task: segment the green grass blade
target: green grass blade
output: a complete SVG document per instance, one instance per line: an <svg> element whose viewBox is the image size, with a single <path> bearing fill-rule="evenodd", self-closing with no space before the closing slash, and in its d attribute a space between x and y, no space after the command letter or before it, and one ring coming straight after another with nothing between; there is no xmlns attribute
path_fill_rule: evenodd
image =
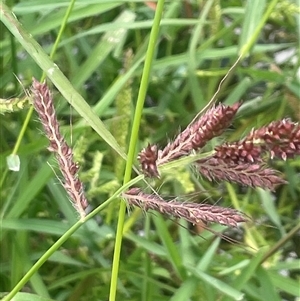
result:
<svg viewBox="0 0 300 301"><path fill-rule="evenodd" d="M261 1L259 0L247 1L246 14L243 25L242 32L239 47L240 51L238 52L244 57L248 55L250 50L253 46L258 38L260 34L261 30L267 21L274 8L278 2L278 0L274 0L268 3L267 9L263 15L262 9L265 3L265 0Z"/></svg>
<svg viewBox="0 0 300 301"><path fill-rule="evenodd" d="M166 250L167 256L169 259L178 275L182 278L186 278L184 272L182 268L182 257L175 243L174 243L166 225L166 222L160 214L158 214L154 217L153 218L153 222L155 223L156 229L161 240Z"/></svg>
<svg viewBox="0 0 300 301"><path fill-rule="evenodd" d="M45 16L37 27L35 22L31 27L27 28L34 36L43 34L60 27L62 20L65 14L65 10L63 6L60 7L63 9L59 9L59 6L55 5L55 11L58 12L53 12L50 3L42 4L40 0L37 6L31 4L28 6L26 2L20 2L14 9L14 13L20 15L39 12L49 10L51 13ZM97 4L89 4L88 1L83 5L79 5L78 1L76 1L75 6L69 19L68 22L69 23L89 17L98 14L102 14L107 12L114 8L118 7L122 3L118 2L113 3L109 2L99 2L99 0ZM68 6L70 1L64 3Z"/></svg>
<svg viewBox="0 0 300 301"><path fill-rule="evenodd" d="M127 32L125 29L118 29L116 30L110 30L105 34L97 45L95 45L94 50L90 53L88 58L80 67L76 72L75 76L71 80L72 84L77 88L81 87L84 83L98 67L99 69L102 62L103 62L110 52L112 52L115 48L121 41L123 39ZM135 18L135 14L129 11L124 11L115 19L114 23L118 24L120 22L129 23L133 22Z"/></svg>
<svg viewBox="0 0 300 301"><path fill-rule="evenodd" d="M236 289L236 286L230 286L224 282L201 271L201 270L192 267L188 270L194 275L205 282L210 286L216 289L226 295L234 299L235 300L243 300L244 294Z"/></svg>

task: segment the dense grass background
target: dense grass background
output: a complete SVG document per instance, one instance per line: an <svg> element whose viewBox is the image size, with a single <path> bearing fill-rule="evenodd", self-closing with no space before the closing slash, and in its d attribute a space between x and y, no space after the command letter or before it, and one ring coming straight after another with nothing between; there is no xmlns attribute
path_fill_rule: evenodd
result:
<svg viewBox="0 0 300 301"><path fill-rule="evenodd" d="M98 1L84 0L75 2L31 0L1 2L1 61L0 86L2 99L18 103L10 114L7 105L1 100L0 138L1 198L1 292L8 292L15 288L31 294L17 294L15 300L108 300L111 282L113 256L121 200L116 197L106 202L123 185L126 153L128 149L133 118L139 94L139 89L156 6L155 2ZM156 214L132 210L125 220L116 300L299 300L299 254L300 158L284 162L274 161L269 164L283 173L289 184L280 187L273 193L259 189L249 189L226 183L211 183L196 175L184 166L165 171L160 180L140 181L137 185L144 187L150 185L166 196L180 196L182 200L190 199L192 193L194 201L214 203L239 209L253 218L254 222L233 230L211 225L216 234L180 221L172 221ZM150 76L141 122L134 129L139 135L136 152L151 142L163 146L205 106L217 90L220 81L242 52L242 60L233 70L218 94L218 100L228 104L243 100L243 105L239 111L233 125L221 139L237 140L251 130L278 119L288 117L297 122L300 118L299 51L299 8L296 1L216 1L173 1L165 2L151 73L146 70ZM33 78L42 79L44 70L48 76L47 81L53 90L57 112L63 134L73 147L76 159L81 165L80 175L85 184L91 210L98 208L98 214L81 224L59 181L60 176L55 160L47 150L47 143L36 115L24 97L24 88L29 88ZM6 161L11 152L19 156L21 163L19 172L9 171ZM52 254L46 252L60 237L65 237L65 243ZM25 286L16 285L28 270L33 272ZM41 257L46 261L41 267L32 271L32 266ZM220 233L238 241L230 244ZM73 234L66 231L78 222ZM22 27L10 14L12 10ZM61 71L55 68L53 61Z"/></svg>

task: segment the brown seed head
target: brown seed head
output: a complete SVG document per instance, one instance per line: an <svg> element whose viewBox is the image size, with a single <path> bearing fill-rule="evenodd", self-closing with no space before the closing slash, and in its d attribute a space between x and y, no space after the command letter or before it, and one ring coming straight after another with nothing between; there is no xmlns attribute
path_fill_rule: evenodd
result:
<svg viewBox="0 0 300 301"><path fill-rule="evenodd" d="M159 152L157 166L167 162L177 159L201 148L210 140L215 137L221 135L228 127L231 123L241 103L237 103L232 106L228 106L221 104L214 106L197 119L187 126L187 128L176 137L174 141L169 143L163 150Z"/></svg>
<svg viewBox="0 0 300 301"><path fill-rule="evenodd" d="M268 152L272 159L275 157L285 160L300 154L300 127L298 123L294 123L287 119L273 122L267 126L256 130L252 130L250 134L246 136L243 140L231 143L225 143L215 148L216 153L215 157L223 160L227 162L236 162L234 163L243 162L241 163L247 162L251 163L256 162L262 162L262 156Z"/></svg>
<svg viewBox="0 0 300 301"><path fill-rule="evenodd" d="M275 121L271 123L267 126L257 130L253 131L246 140L262 140L264 143L264 149L268 150L271 154L271 158L277 157L285 160L288 158L292 158L296 155L300 155L300 125L297 123L295 123L288 119L282 119L284 120Z"/></svg>
<svg viewBox="0 0 300 301"><path fill-rule="evenodd" d="M204 176L211 181L214 180L224 180L230 182L236 183L251 187L260 187L264 189L275 190L276 186L287 182L278 176L278 172L272 169L268 168L263 165L259 163L237 163L233 162L229 163L224 161L220 158L215 157L211 157L201 160L197 161L195 165L197 170Z"/></svg>
<svg viewBox="0 0 300 301"><path fill-rule="evenodd" d="M182 218L194 224L198 224L200 221L217 223L235 228L239 222L244 222L250 220L247 216L236 210L229 208L225 208L218 206L206 204L201 204L181 202L174 200L167 202L162 198L160 196L147 194L136 188L132 188L124 193L123 196L131 206L135 206L147 211L151 209L166 215L172 216L176 218Z"/></svg>
<svg viewBox="0 0 300 301"><path fill-rule="evenodd" d="M38 114L45 131L47 137L50 143L48 150L54 153L58 161L61 172L63 176L63 185L69 195L74 206L79 213L81 217L85 216L84 210L88 205L88 203L83 192L83 184L79 179L77 174L79 167L73 160L73 153L71 149L60 132L58 120L57 120L52 97L50 90L45 82L41 83L34 79L33 80L32 90L33 96L33 104L35 109Z"/></svg>
<svg viewBox="0 0 300 301"><path fill-rule="evenodd" d="M150 145L150 144L140 152L138 156L138 159L140 162L143 173L147 176L152 177L159 177L159 173L157 169L156 161L158 156L157 147L156 145Z"/></svg>

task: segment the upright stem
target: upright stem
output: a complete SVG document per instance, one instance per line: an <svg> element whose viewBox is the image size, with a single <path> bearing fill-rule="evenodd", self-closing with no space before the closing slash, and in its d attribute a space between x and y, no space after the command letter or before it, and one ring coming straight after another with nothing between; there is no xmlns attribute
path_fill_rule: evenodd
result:
<svg viewBox="0 0 300 301"><path fill-rule="evenodd" d="M159 27L162 15L163 8L164 4L164 0L158 0L152 28L150 35L149 43L145 60L144 68L142 76L141 81L132 128L130 139L128 155L125 171L124 180L124 184L130 181L131 176L131 172L135 156L136 144L138 136L138 132L140 124L144 102L148 85L153 58L159 31ZM116 298L117 282L121 248L124 223L125 218L126 206L125 202L120 202L119 216L116 237L113 260L111 281L110 290L109 301L115 301Z"/></svg>

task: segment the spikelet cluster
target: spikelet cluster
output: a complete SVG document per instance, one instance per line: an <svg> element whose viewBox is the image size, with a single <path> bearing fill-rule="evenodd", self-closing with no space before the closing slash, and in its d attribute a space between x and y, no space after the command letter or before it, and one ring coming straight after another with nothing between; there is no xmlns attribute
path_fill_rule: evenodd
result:
<svg viewBox="0 0 300 301"><path fill-rule="evenodd" d="M216 146L212 155L203 159L196 161L194 165L200 174L210 180L223 180L240 184L252 187L260 187L264 189L274 190L279 185L286 182L280 177L278 172L266 166L267 159L271 159L278 158L284 160L300 154L300 125L288 119L275 121L264 127L257 129L253 129L245 138L235 142L226 143ZM230 125L241 104L237 103L231 106L220 104L209 109L205 113L194 120L172 141L168 143L166 147L160 150L157 145L149 145L139 153L138 159L139 159L143 173L147 176L154 177L159 177L159 166L163 164L191 154L193 152L198 152L213 138L221 135Z"/></svg>
<svg viewBox="0 0 300 301"><path fill-rule="evenodd" d="M229 208L225 208L215 205L191 203L187 202L179 202L175 200L169 201L168 202L158 195L153 195L145 193L138 188L132 188L124 193L123 196L127 201L130 206L135 206L147 211L151 209L159 212L165 215L172 216L176 218L181 218L193 224L198 224L200 221L217 223L231 227L237 227L239 223L249 221L248 217L239 211Z"/></svg>
<svg viewBox="0 0 300 301"><path fill-rule="evenodd" d="M38 114L46 135L50 143L48 150L54 153L58 162L63 178L62 183L70 198L76 210L77 210L81 217L85 216L85 210L88 205L87 199L84 194L83 185L78 176L78 172L79 166L73 160L73 152L60 132L59 125L53 103L53 99L50 91L45 82L41 83L34 79L33 80L32 90L33 98L33 106Z"/></svg>

